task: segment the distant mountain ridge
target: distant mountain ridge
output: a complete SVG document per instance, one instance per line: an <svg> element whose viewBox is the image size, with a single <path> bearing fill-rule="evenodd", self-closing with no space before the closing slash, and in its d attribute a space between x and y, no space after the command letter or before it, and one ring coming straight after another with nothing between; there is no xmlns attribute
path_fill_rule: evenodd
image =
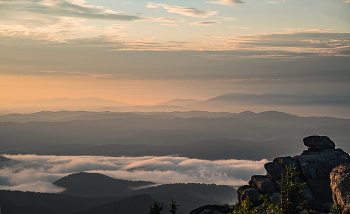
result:
<svg viewBox="0 0 350 214"><path fill-rule="evenodd" d="M201 100L193 99L175 99L171 100L164 102L156 104L158 105L171 105L180 106L184 106L196 103L201 102Z"/></svg>
<svg viewBox="0 0 350 214"><path fill-rule="evenodd" d="M1 106L0 111L5 112L27 112L50 111L58 111L62 110L77 111L107 111L130 112L153 112L158 111L162 112L183 111L204 111L227 112L237 113L248 110L258 112L273 110L286 112L303 116L313 115L314 116L332 116L349 118L350 112L350 94L325 94L311 95L303 94L291 95L279 93L270 93L258 95L256 94L234 93L226 93L206 100L188 99L175 99L151 105L132 105L122 102L92 97L75 99L71 98L62 98L45 99L34 101L26 101L4 104Z"/></svg>
<svg viewBox="0 0 350 214"><path fill-rule="evenodd" d="M271 145L271 152L265 153L271 155L279 148L281 153L290 150L299 149L297 141L304 136L319 133L324 133L336 140L341 147L348 151L350 150L349 142L350 136L350 119L343 119L327 117L301 117L280 112L272 111L257 113L246 111L238 114L234 113L218 113L193 111L187 112L122 113L118 112L42 112L33 114L0 116L0 133L2 140L0 147L0 153L18 154L31 154L82 155L86 154L95 155L128 155L132 156L147 155L165 155L178 154L196 158L224 159L229 158L243 158L241 154L251 154L266 147L261 145ZM201 146L201 143L209 141L221 144L222 148L207 144ZM254 146L249 150L239 141L246 141L247 145ZM37 121L29 122L36 117ZM192 148L190 152L186 147ZM217 151L218 155L211 151Z"/></svg>

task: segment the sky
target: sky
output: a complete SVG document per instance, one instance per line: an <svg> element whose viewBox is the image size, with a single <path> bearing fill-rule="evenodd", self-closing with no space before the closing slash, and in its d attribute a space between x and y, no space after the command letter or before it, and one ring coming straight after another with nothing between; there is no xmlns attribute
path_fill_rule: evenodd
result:
<svg viewBox="0 0 350 214"><path fill-rule="evenodd" d="M133 104L153 104L177 98L205 100L225 93L248 93L253 94L274 93L297 94L350 94L350 0L178 0L174 1L156 0L152 1L130 0L123 1L113 0L0 0L0 103L61 97L77 98L96 97Z"/></svg>

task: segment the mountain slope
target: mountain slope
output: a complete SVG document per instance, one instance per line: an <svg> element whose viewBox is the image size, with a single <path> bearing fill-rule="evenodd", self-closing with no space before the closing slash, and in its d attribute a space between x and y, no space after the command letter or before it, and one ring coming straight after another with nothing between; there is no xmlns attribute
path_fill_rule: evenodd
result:
<svg viewBox="0 0 350 214"><path fill-rule="evenodd" d="M80 197L113 197L122 196L132 191L130 188L133 187L140 187L153 184L155 183L144 181L132 181L117 179L112 178L105 175L100 174L96 173L89 173L81 172L68 175L58 180L53 183L54 185L62 187L67 189L61 193L69 195Z"/></svg>

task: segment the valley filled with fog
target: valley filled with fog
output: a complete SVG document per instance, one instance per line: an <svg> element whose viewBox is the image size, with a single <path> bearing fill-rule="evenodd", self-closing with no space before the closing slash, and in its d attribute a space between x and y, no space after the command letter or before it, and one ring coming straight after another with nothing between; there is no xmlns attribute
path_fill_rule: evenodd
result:
<svg viewBox="0 0 350 214"><path fill-rule="evenodd" d="M28 114L6 114L0 117L0 200L4 203L13 204L8 198L13 198L16 202L15 206L22 207L34 205L39 209L48 209L58 213L72 213L110 202L124 204L123 200L130 200L132 204L140 201L168 201L174 198L181 204L180 213L187 213L194 208L207 204L234 204L237 200L236 188L247 183L253 174L265 174L264 164L279 156L291 156L299 154L306 149L301 140L307 135L326 135L335 141L336 146L350 152L350 119L330 117L303 117L275 111L269 111L257 113L247 111L239 113L198 111L149 112L76 111L43 111ZM61 208L62 201L68 205L65 209ZM149 206L145 203L145 210Z"/></svg>

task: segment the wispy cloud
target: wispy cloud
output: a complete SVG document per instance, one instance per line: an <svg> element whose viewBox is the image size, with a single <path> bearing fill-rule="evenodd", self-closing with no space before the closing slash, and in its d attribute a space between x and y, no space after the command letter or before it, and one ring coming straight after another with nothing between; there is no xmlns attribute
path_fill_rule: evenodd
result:
<svg viewBox="0 0 350 214"><path fill-rule="evenodd" d="M170 6L166 4L157 4L150 2L147 3L149 4L145 7L152 8L160 8L158 7L164 8L167 12L171 13L175 13L180 14L185 16L194 17L206 18L210 16L214 15L219 12L218 11L200 10L196 8L192 7L171 6Z"/></svg>
<svg viewBox="0 0 350 214"><path fill-rule="evenodd" d="M247 182L250 178L251 174L261 173L265 172L263 166L268 160L255 161L243 160L225 160L213 161L166 156L162 157L147 156L145 157L108 157L86 156L48 156L26 155L7 155L7 157L16 161L7 163L0 171L0 189L25 190L47 192L59 192L63 190L50 184L63 176L71 173L85 171L101 173L118 179L139 180L146 180L161 184L164 183L203 183L212 184L210 183L233 185L240 185Z"/></svg>
<svg viewBox="0 0 350 214"><path fill-rule="evenodd" d="M224 21L236 22L234 21L236 21L236 18L234 17L229 17L215 16L217 17Z"/></svg>
<svg viewBox="0 0 350 214"><path fill-rule="evenodd" d="M147 17L143 18L139 20L136 21L141 22L163 22L170 23L185 22L188 20L184 19L178 19L166 17Z"/></svg>
<svg viewBox="0 0 350 214"><path fill-rule="evenodd" d="M84 0L33 0L24 2L19 0L15 0L11 1L7 1L3 2L0 11L3 13L5 13L7 18L12 17L10 13L6 12L7 11L11 12L16 11L17 13L13 16L17 16L20 14L24 15L29 13L30 14L36 14L40 16L57 17L64 17L81 18L92 19L113 20L128 21L140 19L138 16L128 15L120 11L115 11L108 8L102 6L90 5Z"/></svg>
<svg viewBox="0 0 350 214"><path fill-rule="evenodd" d="M272 0L274 1L269 1L266 3L270 4L274 4L283 3L287 1L288 0Z"/></svg>
<svg viewBox="0 0 350 214"><path fill-rule="evenodd" d="M235 5L239 5L246 4L247 2L240 0L219 0L215 1L206 1L206 3L218 4L223 5L228 5L232 6Z"/></svg>
<svg viewBox="0 0 350 214"><path fill-rule="evenodd" d="M250 27L236 26L229 26L229 28L233 28L246 29L244 30L250 29Z"/></svg>
<svg viewBox="0 0 350 214"><path fill-rule="evenodd" d="M190 23L191 25L206 26L212 26L212 25L217 23L221 23L222 22L212 21L203 21L199 22Z"/></svg>

